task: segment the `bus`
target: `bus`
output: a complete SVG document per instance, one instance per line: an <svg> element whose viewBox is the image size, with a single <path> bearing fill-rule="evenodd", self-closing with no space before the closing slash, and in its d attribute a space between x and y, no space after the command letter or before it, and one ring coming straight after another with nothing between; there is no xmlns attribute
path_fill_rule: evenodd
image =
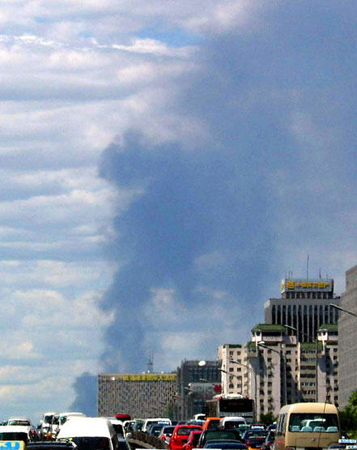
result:
<svg viewBox="0 0 357 450"><path fill-rule="evenodd" d="M254 401L249 398L241 396L224 396L220 395L214 397L210 400L206 400L206 406L205 411L207 417L220 417L235 416L243 417L247 423L253 423L255 418L254 409Z"/></svg>
<svg viewBox="0 0 357 450"><path fill-rule="evenodd" d="M283 406L279 413L277 423L274 450L284 450L325 449L331 444L337 444L340 438L340 425L338 411L335 405L325 403L298 403Z"/></svg>

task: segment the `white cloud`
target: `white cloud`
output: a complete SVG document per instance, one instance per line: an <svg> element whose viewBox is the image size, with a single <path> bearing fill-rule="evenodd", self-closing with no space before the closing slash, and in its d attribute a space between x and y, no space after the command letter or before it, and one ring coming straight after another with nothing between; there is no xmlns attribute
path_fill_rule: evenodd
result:
<svg viewBox="0 0 357 450"><path fill-rule="evenodd" d="M65 294L55 290L33 289L15 290L1 289L3 305L11 305L11 308L6 308L0 320L0 324L3 331L3 342L7 343L1 352L0 391L1 403L7 405L7 414L19 413L29 415L38 421L40 412L46 409L65 410L73 400L73 392L71 388L74 378L86 371L99 371L98 361L103 348L102 334L113 319L112 315L103 313L100 309L100 291L77 296ZM86 283L80 277L77 281L76 291ZM7 266L17 269L20 263L8 261ZM67 280L67 285L74 286L74 280ZM52 284L52 280L47 279L47 283ZM54 285L62 285L56 280Z"/></svg>
<svg viewBox="0 0 357 450"><path fill-rule="evenodd" d="M171 48L162 42L154 39L137 39L129 45L112 44L112 48L119 50L136 53L143 54L150 54L163 56L186 57L190 56L193 49L187 47L180 49Z"/></svg>
<svg viewBox="0 0 357 450"><path fill-rule="evenodd" d="M39 0L35 2L22 1L2 3L0 18L0 24L14 30L31 30L27 33L28 37L40 31L49 42L59 37L64 40L72 41L82 34L87 33L107 40L109 36L122 36L159 25L163 30L168 32L175 31L179 28L195 33L225 32L238 27L244 29L251 26L266 8L273 8L278 0L257 0L253 2L246 0L183 0L179 2L174 1L148 0L144 3L139 0L134 0L117 2L84 0L80 3L70 0L62 2Z"/></svg>
<svg viewBox="0 0 357 450"><path fill-rule="evenodd" d="M201 68L200 41L204 35L216 38L233 30L245 32L264 27L265 13L278 4L280 0L146 0L123 0L119 2L108 0L35 0L2 0L0 7L0 56L1 60L0 149L1 164L0 179L0 246L2 257L0 269L3 310L0 322L4 350L0 372L0 403L29 415L48 409L65 409L73 399L72 384L76 376L88 370L94 373L99 369L98 358L103 349L103 331L114 318L100 309L100 296L111 283L118 262L104 261L103 248L115 235L112 220L144 192L139 190L117 191L98 177L96 169L102 150L128 129L140 130L151 145L168 141L180 142L186 151L205 141L214 146L209 124L182 108L183 93L189 97L192 78L198 79ZM219 286L201 286L197 290L204 306L183 307L173 290L155 287L144 317L154 330L146 339L148 348L161 344L160 364L174 368L183 353L188 358L201 357L200 350L209 346L211 324L220 316L222 339L234 341L246 338L246 328L253 315L239 306L231 315L225 313L232 294ZM293 184L289 175L276 170L268 182L280 211L275 216L275 250L283 256L278 260L289 268L289 258L294 254L294 264L301 272L307 252L317 260L323 255L334 264L328 269L338 280L339 291L343 282L343 270L356 263L349 244L336 234L332 239L340 245L331 251L327 242L317 243L314 255L310 249L319 239L303 242L295 239L304 223L304 214L296 220L290 199L302 192L301 183ZM298 107L285 124L305 153L300 153L304 164L312 160L324 164L324 158L338 140L338 130L322 125L310 111ZM227 255L208 250L195 259L197 273L213 271L227 260ZM248 95L242 85L229 100L232 113L244 96L248 114L253 111L264 92L259 89ZM356 219L347 208L341 208L339 217L352 229ZM315 180L312 168L306 186L322 193L325 189ZM231 329L237 316L243 319L245 330ZM334 171L334 164L329 164L328 175ZM249 259L249 251L240 256Z"/></svg>

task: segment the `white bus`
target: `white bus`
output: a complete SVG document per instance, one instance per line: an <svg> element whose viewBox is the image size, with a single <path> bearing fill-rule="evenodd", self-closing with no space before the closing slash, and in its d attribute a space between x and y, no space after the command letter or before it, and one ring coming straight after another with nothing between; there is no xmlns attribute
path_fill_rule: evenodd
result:
<svg viewBox="0 0 357 450"><path fill-rule="evenodd" d="M276 430L274 450L285 450L326 449L330 444L337 443L340 438L340 425L338 411L334 405L326 403L297 403L282 407L279 413Z"/></svg>
<svg viewBox="0 0 357 450"><path fill-rule="evenodd" d="M218 395L209 400L206 401L206 417L217 417L238 416L243 418L248 423L252 423L255 417L254 406L254 400L241 396L228 396Z"/></svg>

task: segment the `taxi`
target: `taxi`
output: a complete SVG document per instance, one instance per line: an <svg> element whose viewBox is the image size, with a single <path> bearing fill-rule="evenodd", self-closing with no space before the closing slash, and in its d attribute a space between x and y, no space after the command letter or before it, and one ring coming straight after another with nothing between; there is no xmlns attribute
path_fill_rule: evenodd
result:
<svg viewBox="0 0 357 450"><path fill-rule="evenodd" d="M0 450L25 450L25 443L24 441L6 440L1 440L0 443Z"/></svg>

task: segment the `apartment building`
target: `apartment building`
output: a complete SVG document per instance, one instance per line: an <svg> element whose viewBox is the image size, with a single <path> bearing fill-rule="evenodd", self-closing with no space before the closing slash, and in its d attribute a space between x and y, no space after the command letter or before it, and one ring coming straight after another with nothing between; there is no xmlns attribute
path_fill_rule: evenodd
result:
<svg viewBox="0 0 357 450"><path fill-rule="evenodd" d="M356 350L357 342L357 265L346 271L346 290L341 296L341 301L340 305L343 309L338 323L339 339L340 344L339 349L339 355L340 373L339 378L340 400L340 406L345 407L348 403L350 397L353 392L357 390L357 354Z"/></svg>
<svg viewBox="0 0 357 450"><path fill-rule="evenodd" d="M339 405L338 372L338 333L337 324L339 311L330 304L339 304L339 298L334 295L332 279L315 280L301 279L284 279L281 285L281 299L269 299L265 306L266 323L257 325L253 328L251 341L245 344L222 344L218 350L218 358L221 363L222 389L223 393L247 396L255 400L257 420L264 413L271 412L276 416L283 405L296 402L319 401L323 402L327 401Z"/></svg>

